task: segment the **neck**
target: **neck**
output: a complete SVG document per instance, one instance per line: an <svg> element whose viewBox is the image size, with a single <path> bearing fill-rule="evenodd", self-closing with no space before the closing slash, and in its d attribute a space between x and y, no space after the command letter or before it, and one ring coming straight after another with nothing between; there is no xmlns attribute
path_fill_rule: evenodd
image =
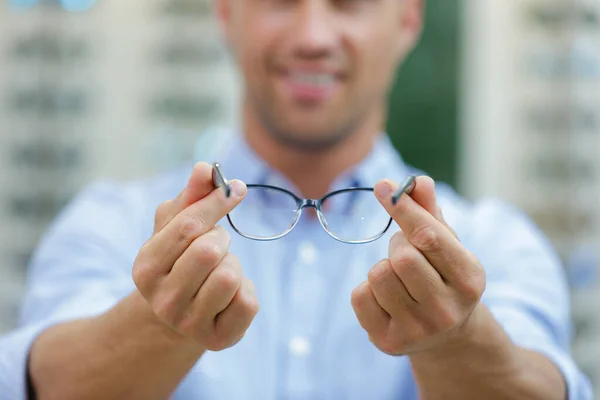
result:
<svg viewBox="0 0 600 400"><path fill-rule="evenodd" d="M269 134L248 106L244 106L243 131L248 143L263 160L273 168L277 170L293 183L300 191L302 196L315 199L324 196L330 189L336 178L363 160L370 152L382 128L383 114L379 113L367 119L354 133L332 147L320 151L299 149L281 144Z"/></svg>

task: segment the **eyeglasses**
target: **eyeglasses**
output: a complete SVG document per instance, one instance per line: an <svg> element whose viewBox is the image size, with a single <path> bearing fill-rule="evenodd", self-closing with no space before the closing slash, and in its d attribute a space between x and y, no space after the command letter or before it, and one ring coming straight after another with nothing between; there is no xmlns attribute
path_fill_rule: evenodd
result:
<svg viewBox="0 0 600 400"><path fill-rule="evenodd" d="M274 186L258 184L247 184L248 191L243 201L227 215L227 219L234 230L243 237L258 241L273 241L284 237L296 227L305 208L313 208L321 225L330 237L338 241L349 244L363 244L375 241L383 236L392 224L392 219L373 194L375 188L353 187L332 192L319 199L304 199L285 189ZM228 198L231 193L231 188L218 163L213 163L213 183L216 188L222 188ZM403 193L409 194L414 189L416 176L410 176L400 187L391 199L395 203Z"/></svg>

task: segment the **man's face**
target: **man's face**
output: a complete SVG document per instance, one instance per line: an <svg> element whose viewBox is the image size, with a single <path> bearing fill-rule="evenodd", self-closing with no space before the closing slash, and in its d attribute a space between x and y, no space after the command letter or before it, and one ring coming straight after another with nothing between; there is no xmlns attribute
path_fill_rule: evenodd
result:
<svg viewBox="0 0 600 400"><path fill-rule="evenodd" d="M251 111L277 140L296 147L315 149L332 146L353 133L370 117L384 110L387 96L397 67L415 43L420 31L422 0L218 0L218 10L228 40L244 79L246 101Z"/></svg>

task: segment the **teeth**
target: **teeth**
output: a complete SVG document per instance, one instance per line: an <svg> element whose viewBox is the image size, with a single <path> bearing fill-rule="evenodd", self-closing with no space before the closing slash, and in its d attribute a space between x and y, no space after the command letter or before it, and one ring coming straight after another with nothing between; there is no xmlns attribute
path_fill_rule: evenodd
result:
<svg viewBox="0 0 600 400"><path fill-rule="evenodd" d="M293 81L299 84L315 86L323 87L332 84L334 80L333 74L321 73L292 73L291 76Z"/></svg>

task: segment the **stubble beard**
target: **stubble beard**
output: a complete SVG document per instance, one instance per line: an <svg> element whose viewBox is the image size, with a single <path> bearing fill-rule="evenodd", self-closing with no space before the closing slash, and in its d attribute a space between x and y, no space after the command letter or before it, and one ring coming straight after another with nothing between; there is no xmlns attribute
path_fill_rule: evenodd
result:
<svg viewBox="0 0 600 400"><path fill-rule="evenodd" d="M355 113L343 123L333 126L331 130L317 133L313 132L309 135L297 130L290 124L283 124L278 122L274 113L267 110L267 106L259 104L255 104L255 108L262 123L273 140L280 145L285 147L304 152L326 152L340 145L353 136L358 132L360 124L366 113Z"/></svg>

